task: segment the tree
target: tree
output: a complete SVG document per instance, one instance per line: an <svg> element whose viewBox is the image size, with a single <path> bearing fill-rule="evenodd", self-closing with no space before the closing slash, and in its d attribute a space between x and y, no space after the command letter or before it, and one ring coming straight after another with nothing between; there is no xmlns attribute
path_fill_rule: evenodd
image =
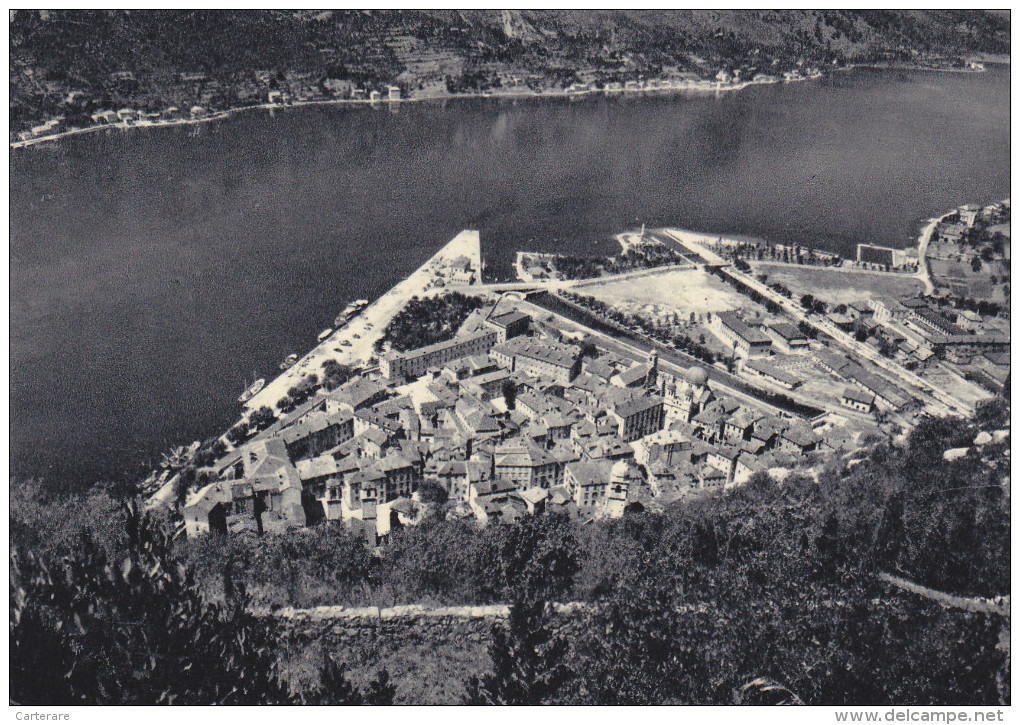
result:
<svg viewBox="0 0 1020 725"><path fill-rule="evenodd" d="M290 702L290 695L275 673L275 640L270 627L239 606L226 608L203 601L191 573L174 560L170 536L156 528L150 518L131 506L126 517L128 555L118 562L110 559L88 539L61 564L53 565L30 553L12 552L11 698L24 704L265 704ZM60 668L61 677L53 677L55 664Z"/></svg>
<svg viewBox="0 0 1020 725"><path fill-rule="evenodd" d="M505 403L508 410L514 410L517 392L515 383L509 379L502 383L502 392Z"/></svg>
<svg viewBox="0 0 1020 725"><path fill-rule="evenodd" d="M297 404L290 394L286 394L278 400L277 405L278 409L283 413L288 413L294 410Z"/></svg>
<svg viewBox="0 0 1020 725"><path fill-rule="evenodd" d="M227 453L227 447L220 437L216 437L205 441L196 453L193 463L198 468L211 466L214 462Z"/></svg>
<svg viewBox="0 0 1020 725"><path fill-rule="evenodd" d="M328 359L322 364L323 380L323 387L328 391L334 390L342 385L349 380L352 375L352 371L350 367L339 363L333 359Z"/></svg>
<svg viewBox="0 0 1020 725"><path fill-rule="evenodd" d="M703 617L695 613L677 617L680 595L675 566L664 567L653 554L643 553L637 563L627 572L621 572L620 580L612 595L599 607L586 614L575 647L585 655L578 665L578 688L587 694L589 704L609 705L674 704L685 702L707 702L707 669L705 659L711 649L703 645L691 646L690 629L701 624ZM714 544L714 537L705 537L705 542Z"/></svg>
<svg viewBox="0 0 1020 725"><path fill-rule="evenodd" d="M262 406L251 413L248 420L249 428L254 431L261 431L266 429L276 422L276 416L270 408L266 406Z"/></svg>
<svg viewBox="0 0 1020 725"><path fill-rule="evenodd" d="M565 638L551 635L547 621L549 607L546 602L520 600L511 605L507 626L494 625L488 650L493 669L481 678L473 677L467 682L465 704L476 705L538 705L551 702L573 676L572 671L563 663L569 647Z"/></svg>
<svg viewBox="0 0 1020 725"><path fill-rule="evenodd" d="M1010 408L1007 400L1001 397L997 397L977 403L974 419L976 427L980 430L994 430L1009 426L1009 416Z"/></svg>
<svg viewBox="0 0 1020 725"><path fill-rule="evenodd" d="M228 429L226 437L232 444L236 446L246 441L250 435L248 427L243 424L237 424Z"/></svg>
<svg viewBox="0 0 1020 725"><path fill-rule="evenodd" d="M598 357L598 348L595 339L587 335L580 343L581 355L588 358L594 358Z"/></svg>
<svg viewBox="0 0 1020 725"><path fill-rule="evenodd" d="M448 603L497 601L502 598L502 586L495 566L489 566L486 547L489 528L479 535L471 523L460 520L446 520L440 517L428 517L416 526L404 528L391 535L390 545L384 550L381 566L380 578L387 583L396 601L415 601L428 598Z"/></svg>
<svg viewBox="0 0 1020 725"><path fill-rule="evenodd" d="M346 666L339 662L331 655L326 654L319 672L319 685L309 693L300 695L300 704L333 706L337 705L392 705L396 689L390 682L388 670L383 669L378 672L376 678L370 682L367 692L360 692L347 677Z"/></svg>
<svg viewBox="0 0 1020 725"><path fill-rule="evenodd" d="M195 468L189 466L179 472L174 485L174 503L179 508L183 507L187 497L192 487L196 481L196 473Z"/></svg>
<svg viewBox="0 0 1020 725"><path fill-rule="evenodd" d="M569 518L555 514L526 517L512 524L491 527L491 555L505 597L512 600L530 602L553 599L570 591L574 577L580 567L579 545L573 530L574 525Z"/></svg>
<svg viewBox="0 0 1020 725"><path fill-rule="evenodd" d="M177 446L167 453L162 454L160 462L160 467L173 471L179 471L191 462L192 456L188 448L181 446Z"/></svg>
<svg viewBox="0 0 1020 725"><path fill-rule="evenodd" d="M122 508L124 533L115 546L99 545L90 535L81 536L74 549L60 557L12 547L10 562L11 584L11 699L23 704L57 705L80 704L295 704L307 702L335 704L391 704L394 691L385 670L362 693L347 682L343 666L331 658L321 667L319 687L296 693L280 678L279 633L271 620L253 614L244 582L235 582L235 558L217 560L217 572L223 572L225 603L216 605L204 597L194 571L177 561L171 534L133 503ZM345 550L338 554L342 559L353 553Z"/></svg>
<svg viewBox="0 0 1020 725"><path fill-rule="evenodd" d="M426 480L419 487L417 493L421 501L427 503L443 504L447 502L448 498L448 493L446 489L436 483Z"/></svg>
<svg viewBox="0 0 1020 725"><path fill-rule="evenodd" d="M800 305L806 310L810 312L814 307L814 303L815 301L812 295L808 294L804 294L800 300Z"/></svg>
<svg viewBox="0 0 1020 725"><path fill-rule="evenodd" d="M458 292L453 292L442 296L423 298L412 298L404 308L394 316L383 332L380 342L390 342L394 350L404 351L451 339L471 312L481 307L483 303L481 298L465 295Z"/></svg>

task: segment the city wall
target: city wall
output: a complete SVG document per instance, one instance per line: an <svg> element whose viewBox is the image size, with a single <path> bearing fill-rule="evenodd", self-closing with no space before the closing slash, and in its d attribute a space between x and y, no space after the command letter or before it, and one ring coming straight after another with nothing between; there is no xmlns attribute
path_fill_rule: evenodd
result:
<svg viewBox="0 0 1020 725"><path fill-rule="evenodd" d="M510 607L503 605L428 608L411 605L386 608L370 607L353 609L326 607L298 610L288 608L255 613L273 620L281 658L281 674L297 692L318 685L320 669L327 656L347 666L351 682L363 688L385 668L397 686L396 701L405 703L456 704L462 701L466 680L470 675L482 676L491 666L488 650L494 624L507 622ZM552 629L569 635L569 628L581 621L580 615L584 604L553 605Z"/></svg>

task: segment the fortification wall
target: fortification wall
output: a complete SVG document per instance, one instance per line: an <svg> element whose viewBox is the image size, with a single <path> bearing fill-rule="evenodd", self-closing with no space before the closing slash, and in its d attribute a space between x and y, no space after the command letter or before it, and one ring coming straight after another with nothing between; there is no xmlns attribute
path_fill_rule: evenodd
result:
<svg viewBox="0 0 1020 725"><path fill-rule="evenodd" d="M362 687L385 667L398 687L395 701L408 703L455 704L463 697L465 680L472 675L481 675L491 667L487 649L494 624L507 621L510 606L502 605L427 608L416 604L386 608L371 607L359 608L327 607L255 611L257 615L271 618L275 626L284 663L283 674L296 688L315 685L324 657L330 656L350 667L351 680ZM568 629L585 606L581 603L553 604L553 629Z"/></svg>

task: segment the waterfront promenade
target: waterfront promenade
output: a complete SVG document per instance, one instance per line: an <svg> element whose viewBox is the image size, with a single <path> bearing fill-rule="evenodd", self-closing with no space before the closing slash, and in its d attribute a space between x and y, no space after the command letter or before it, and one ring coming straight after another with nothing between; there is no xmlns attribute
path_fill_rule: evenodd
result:
<svg viewBox="0 0 1020 725"><path fill-rule="evenodd" d="M368 306L359 314L312 349L287 370L270 382L245 405L246 410L254 410L264 406L274 409L277 401L306 376L312 374L320 375L322 366L328 359L350 366L366 364L372 358L375 344L393 317L415 296L423 296L443 287L435 286L442 270L449 267L458 257L466 257L479 279L481 267L480 236L477 230L464 230L447 243L418 269Z"/></svg>

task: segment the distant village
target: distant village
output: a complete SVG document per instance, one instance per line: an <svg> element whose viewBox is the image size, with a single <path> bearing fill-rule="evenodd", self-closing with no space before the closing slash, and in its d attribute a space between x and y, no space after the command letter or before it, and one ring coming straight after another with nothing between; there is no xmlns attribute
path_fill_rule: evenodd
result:
<svg viewBox="0 0 1020 725"><path fill-rule="evenodd" d="M732 74L721 70L714 79L703 79L692 73L673 73L667 77L603 82L594 71L578 75L590 80L549 87L546 76L497 71L480 87L465 87L450 79L431 88L413 88L408 79L402 78L397 82L365 86L346 80L318 79L312 74L290 73L282 82L268 71L255 73L258 84L226 106L223 102L226 90L223 84L200 73L182 75L181 83L199 103L182 107L167 105L159 111L146 107L103 108L81 91L68 92L57 106L63 112L13 134L12 143L18 145L29 144L64 134L107 127L128 128L203 122L221 118L235 110L256 107L274 108L316 103L368 103L379 109L385 101L392 111L400 101L462 94L511 96L548 94L574 96L596 93L643 93L647 92L735 90L750 84L765 84L800 81L820 77L821 72L813 68L802 74L798 69L778 75L755 73L741 77L739 68ZM133 73L125 71L114 74L111 82L134 83Z"/></svg>

